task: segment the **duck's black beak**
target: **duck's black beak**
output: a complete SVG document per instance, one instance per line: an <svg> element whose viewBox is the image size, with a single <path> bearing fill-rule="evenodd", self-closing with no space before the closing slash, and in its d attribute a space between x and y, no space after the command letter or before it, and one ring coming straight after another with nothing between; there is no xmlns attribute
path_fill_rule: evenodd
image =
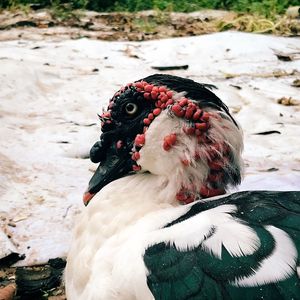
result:
<svg viewBox="0 0 300 300"><path fill-rule="evenodd" d="M90 180L88 187L86 191L83 196L83 201L86 206L92 198L98 192L106 185L111 182L117 179L122 177L132 171L132 162L128 147L123 145L120 149L116 143L111 143L109 147L105 146L101 142L97 142L92 148L90 152L90 157L93 162L101 162L94 174Z"/></svg>

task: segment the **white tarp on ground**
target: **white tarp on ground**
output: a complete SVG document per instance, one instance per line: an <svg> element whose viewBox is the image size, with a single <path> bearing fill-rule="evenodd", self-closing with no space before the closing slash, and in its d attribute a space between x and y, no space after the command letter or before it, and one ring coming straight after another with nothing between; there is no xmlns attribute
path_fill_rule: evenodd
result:
<svg viewBox="0 0 300 300"><path fill-rule="evenodd" d="M190 78L200 82L212 83L220 88L218 93L234 113L234 117L241 123L245 133L245 179L240 189L300 190L300 157L299 136L300 106L284 106L277 103L277 98L290 97L300 100L300 89L290 86L300 73L300 60L282 61L275 56L274 50L287 53L300 52L300 39L231 32L227 32L195 37L181 38L144 42L107 42L84 39L54 42L25 40L0 42L0 134L1 138L0 153L0 220L3 230L26 258L21 264L33 264L46 262L50 258L66 256L74 216L83 208L81 198L95 167L89 160L80 158L87 154L91 146L99 138L100 128L96 113L100 112L114 92L124 84L156 72L150 66L160 66L189 64L188 70L173 71L168 73ZM282 134L260 135L253 134L274 129Z"/></svg>

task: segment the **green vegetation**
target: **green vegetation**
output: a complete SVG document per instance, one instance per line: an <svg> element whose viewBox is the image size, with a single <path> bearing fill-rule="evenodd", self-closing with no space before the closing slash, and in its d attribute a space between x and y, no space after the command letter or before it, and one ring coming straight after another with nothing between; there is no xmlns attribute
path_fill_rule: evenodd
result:
<svg viewBox="0 0 300 300"><path fill-rule="evenodd" d="M88 9L98 11L136 11L152 9L157 9L163 11L176 11L189 12L199 10L204 8L234 10L233 11L254 13L268 17L283 13L288 6L299 5L299 0L219 0L191 0L187 1L177 0L72 0L68 1L64 0L0 0L0 7L5 8L11 8L32 5L36 7L57 7L62 6L71 9Z"/></svg>

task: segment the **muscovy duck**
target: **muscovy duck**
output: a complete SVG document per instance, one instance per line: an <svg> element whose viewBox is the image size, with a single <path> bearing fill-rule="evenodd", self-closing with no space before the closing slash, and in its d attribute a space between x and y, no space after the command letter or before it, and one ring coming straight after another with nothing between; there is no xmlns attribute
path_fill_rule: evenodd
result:
<svg viewBox="0 0 300 300"><path fill-rule="evenodd" d="M119 90L111 99L107 109L100 117L102 124L102 133L100 139L91 149L90 156L92 161L100 164L92 178L84 197L86 207L77 221L66 267L65 280L68 300L123 299L166 299L300 299L300 286L298 273L300 244L300 192L251 191L226 194L227 189L240 183L242 170L241 152L243 147L242 131L229 112L227 106L212 92L213 86L174 76L156 74L129 84Z"/></svg>

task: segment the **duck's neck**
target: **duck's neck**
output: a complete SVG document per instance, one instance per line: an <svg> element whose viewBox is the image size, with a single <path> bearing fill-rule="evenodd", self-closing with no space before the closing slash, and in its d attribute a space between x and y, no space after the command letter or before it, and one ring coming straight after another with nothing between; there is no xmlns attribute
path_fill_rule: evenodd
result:
<svg viewBox="0 0 300 300"><path fill-rule="evenodd" d="M112 182L102 189L93 199L89 205L88 208L92 210L97 210L97 208L102 211L102 209L119 210L124 210L121 212L127 212L134 211L139 208L143 208L146 210L153 210L171 206L177 206L181 204L176 199L177 185L175 188L173 183L169 181L167 177L155 175L148 173L144 173L142 174L137 174L121 178Z"/></svg>
<svg viewBox="0 0 300 300"><path fill-rule="evenodd" d="M125 229L133 225L146 215L163 209L181 205L176 198L176 189L172 188L166 178L159 176L146 173L144 174L137 174L121 178L109 184L98 193L95 196L86 208L78 228L78 232L82 231L83 225L86 232L92 235L94 242L98 247L112 237L120 233ZM99 230L99 224L101 224L101 230Z"/></svg>
<svg viewBox="0 0 300 300"><path fill-rule="evenodd" d="M133 225L146 215L153 212L172 207L181 206L184 202L178 200L178 190L182 185L174 180L171 181L172 176L167 177L160 175L154 175L150 173L141 173L121 178L114 181L106 186L95 196L87 207L87 218L88 224L97 234L97 239L102 242L108 238L118 233L128 226ZM97 230L98 224L106 224L104 231L103 227L101 233Z"/></svg>

